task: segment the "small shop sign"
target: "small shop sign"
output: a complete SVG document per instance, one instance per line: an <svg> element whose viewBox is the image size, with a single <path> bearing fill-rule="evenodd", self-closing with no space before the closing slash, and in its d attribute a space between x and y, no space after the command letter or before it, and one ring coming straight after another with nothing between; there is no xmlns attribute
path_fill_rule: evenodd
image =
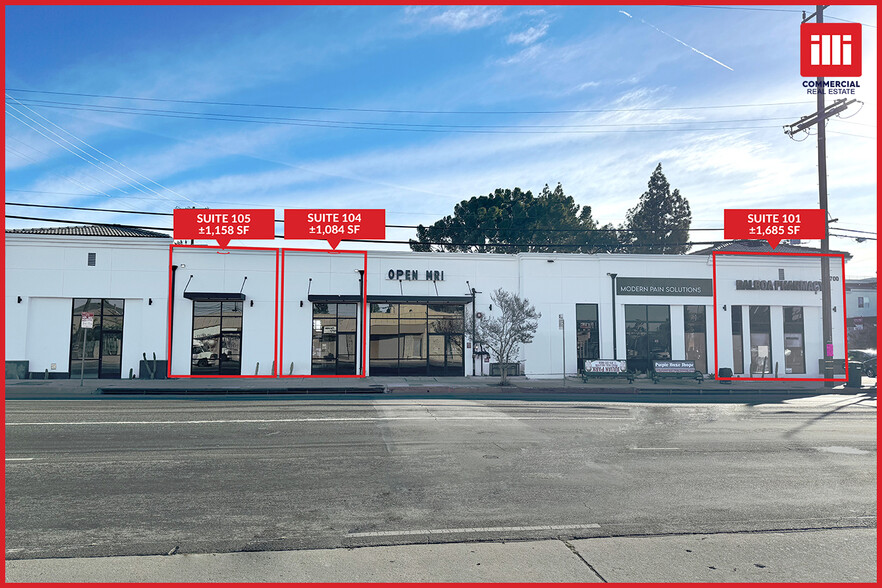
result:
<svg viewBox="0 0 882 588"><path fill-rule="evenodd" d="M627 371L627 364L626 360L585 360L585 371L591 373L619 373Z"/></svg>
<svg viewBox="0 0 882 588"><path fill-rule="evenodd" d="M657 373L686 374L690 374L696 371L694 360L667 360L661 361L657 360L653 362L653 370Z"/></svg>

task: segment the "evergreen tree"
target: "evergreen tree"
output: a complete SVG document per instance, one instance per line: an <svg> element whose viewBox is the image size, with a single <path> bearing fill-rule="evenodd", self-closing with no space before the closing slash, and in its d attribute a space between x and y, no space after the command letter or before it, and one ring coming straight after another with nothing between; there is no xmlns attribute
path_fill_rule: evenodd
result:
<svg viewBox="0 0 882 588"><path fill-rule="evenodd" d="M616 233L610 224L598 228L589 206L579 206L572 197L565 194L560 182L553 190L547 184L537 198L529 191L498 189L488 195L464 200L455 206L453 215L448 215L428 227L420 225L417 230L417 241L411 240L410 246L413 251L434 251L514 253L521 251L546 252L580 252L611 251L617 246Z"/></svg>
<svg viewBox="0 0 882 588"><path fill-rule="evenodd" d="M631 253L686 253L690 246L684 244L688 239L691 222L691 211L687 200L681 196L678 189L671 191L660 162L648 181L648 190L642 194L637 205L628 211L623 229L635 231L622 234L622 241L630 246L624 250Z"/></svg>

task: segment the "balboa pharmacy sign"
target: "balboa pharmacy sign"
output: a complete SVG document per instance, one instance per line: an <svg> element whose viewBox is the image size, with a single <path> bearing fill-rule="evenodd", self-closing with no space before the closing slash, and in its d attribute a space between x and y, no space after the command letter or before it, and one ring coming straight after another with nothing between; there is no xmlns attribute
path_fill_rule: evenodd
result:
<svg viewBox="0 0 882 588"><path fill-rule="evenodd" d="M819 292L821 288L821 281L787 280L736 280L736 290L761 290L770 291L774 290L797 291L806 291Z"/></svg>

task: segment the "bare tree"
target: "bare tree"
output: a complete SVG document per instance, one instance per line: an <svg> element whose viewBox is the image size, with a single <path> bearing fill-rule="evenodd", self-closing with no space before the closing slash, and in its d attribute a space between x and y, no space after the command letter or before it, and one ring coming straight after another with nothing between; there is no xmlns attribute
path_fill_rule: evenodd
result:
<svg viewBox="0 0 882 588"><path fill-rule="evenodd" d="M493 352L500 364L501 376L503 385L507 383L507 365L517 359L521 344L531 343L538 326L538 319L542 316L529 301L502 289L496 289L491 295L491 300L498 310L493 316L480 319L475 324L476 339Z"/></svg>

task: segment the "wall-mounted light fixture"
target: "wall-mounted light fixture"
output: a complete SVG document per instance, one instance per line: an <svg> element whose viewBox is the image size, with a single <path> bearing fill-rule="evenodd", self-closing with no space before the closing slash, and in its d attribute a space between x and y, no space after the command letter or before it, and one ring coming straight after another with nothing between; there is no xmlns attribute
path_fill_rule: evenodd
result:
<svg viewBox="0 0 882 588"><path fill-rule="evenodd" d="M250 307L253 307L254 305L254 300L251 300L250 303Z"/></svg>
<svg viewBox="0 0 882 588"><path fill-rule="evenodd" d="M153 303L153 302L152 298L148 298L148 305L152 305Z"/></svg>
<svg viewBox="0 0 882 588"><path fill-rule="evenodd" d="M832 309L833 312L836 312L837 311L837 307L835 306L833 306Z"/></svg>
<svg viewBox="0 0 882 588"><path fill-rule="evenodd" d="M727 306L724 304L722 307L723 311L726 311L727 310Z"/></svg>
<svg viewBox="0 0 882 588"><path fill-rule="evenodd" d="M302 300L300 300L300 307L302 308L304 305L304 301Z"/></svg>
<svg viewBox="0 0 882 588"><path fill-rule="evenodd" d="M17 303L21 303L23 299L22 298L21 296L17 296Z"/></svg>

